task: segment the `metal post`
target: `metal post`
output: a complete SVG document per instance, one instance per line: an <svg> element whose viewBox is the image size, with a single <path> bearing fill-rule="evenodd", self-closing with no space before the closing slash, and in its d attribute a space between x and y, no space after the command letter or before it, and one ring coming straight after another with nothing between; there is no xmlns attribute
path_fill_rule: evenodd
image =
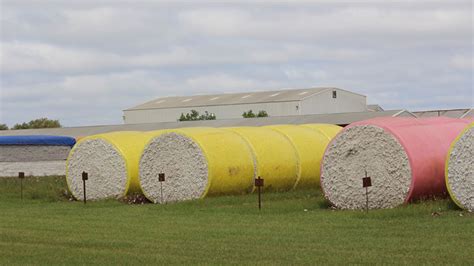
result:
<svg viewBox="0 0 474 266"><path fill-rule="evenodd" d="M83 188L83 201L85 205L86 203L86 180L88 180L88 173L84 171L82 172Z"/></svg>
<svg viewBox="0 0 474 266"><path fill-rule="evenodd" d="M367 214L369 210L369 204L368 191L368 187L366 187L366 210Z"/></svg>
<svg viewBox="0 0 474 266"><path fill-rule="evenodd" d="M261 209L261 187L265 186L264 185L264 179L262 179L259 175L257 179L255 179L255 186L257 187L258 193L258 205L260 211Z"/></svg>
<svg viewBox="0 0 474 266"><path fill-rule="evenodd" d="M368 206L369 201L368 196L368 186L366 186L366 211L368 214L369 204ZM367 170L365 170L365 178L366 178L368 177Z"/></svg>
<svg viewBox="0 0 474 266"><path fill-rule="evenodd" d="M260 211L261 209L261 188L262 187L258 186L258 205Z"/></svg>
<svg viewBox="0 0 474 266"><path fill-rule="evenodd" d="M365 169L365 177L363 179L363 188L365 188L366 192L366 210L367 214L369 210L369 200L368 191L368 187L372 186L371 181L371 177L368 177L367 171Z"/></svg>
<svg viewBox="0 0 474 266"><path fill-rule="evenodd" d="M165 174L163 173L159 173L160 190L161 196L161 203L163 203L163 183L165 180Z"/></svg>
<svg viewBox="0 0 474 266"><path fill-rule="evenodd" d="M20 185L21 201L23 198L23 182L24 176L25 178L24 172L19 172L18 176L20 180Z"/></svg>
<svg viewBox="0 0 474 266"><path fill-rule="evenodd" d="M160 187L161 199L161 203L163 203L163 189L162 182L160 182Z"/></svg>

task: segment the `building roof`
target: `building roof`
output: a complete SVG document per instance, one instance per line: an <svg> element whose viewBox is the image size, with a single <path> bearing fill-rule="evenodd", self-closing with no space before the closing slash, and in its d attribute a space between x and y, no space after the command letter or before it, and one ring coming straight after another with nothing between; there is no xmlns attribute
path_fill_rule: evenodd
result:
<svg viewBox="0 0 474 266"><path fill-rule="evenodd" d="M379 111L384 111L384 110L380 105L376 104L371 104L367 105L367 110L370 111L378 112Z"/></svg>
<svg viewBox="0 0 474 266"><path fill-rule="evenodd" d="M330 87L322 87L318 88L296 89L269 91L238 93L230 93L206 95L182 96L164 97L155 99L139 105L123 110L125 111L149 109L178 108L226 105L262 103L281 102L294 101L299 101L310 96L321 93L328 90L341 90L341 89Z"/></svg>
<svg viewBox="0 0 474 266"><path fill-rule="evenodd" d="M149 123L94 126L62 128L36 129L10 130L0 131L0 135L58 135L79 137L116 131L147 131L163 129L167 129L189 127L223 127L246 126L260 126L280 124L296 124L319 123L324 123L342 125L346 125L354 122L377 117L386 117L390 116L395 117L416 117L406 110L390 110L392 111L370 112L360 112L310 115L301 115L259 118L246 118L199 121L173 122Z"/></svg>
<svg viewBox="0 0 474 266"><path fill-rule="evenodd" d="M443 116L453 118L461 118L474 117L474 113L472 108L470 109L455 109L439 110L419 111L415 111L411 113L415 114L418 117L422 118L429 117L434 117Z"/></svg>

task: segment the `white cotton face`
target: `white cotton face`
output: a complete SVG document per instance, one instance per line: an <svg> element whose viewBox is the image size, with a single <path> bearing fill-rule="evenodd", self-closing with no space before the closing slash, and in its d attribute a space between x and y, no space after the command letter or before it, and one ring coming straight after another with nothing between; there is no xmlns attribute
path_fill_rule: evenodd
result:
<svg viewBox="0 0 474 266"><path fill-rule="evenodd" d="M118 198L124 195L126 191L127 179L127 174L126 163L121 154L117 151L113 145L106 141L101 139L92 139L79 142L74 149L69 157L68 164L67 181L70 189L74 197L79 200L83 200L83 190L82 171L88 172L88 179L86 182L86 199L95 200L110 198Z"/></svg>
<svg viewBox="0 0 474 266"><path fill-rule="evenodd" d="M474 211L474 158L474 128L472 127L464 133L455 144L449 156L448 173L448 182L451 192L451 196L455 198L464 208L470 211Z"/></svg>
<svg viewBox="0 0 474 266"><path fill-rule="evenodd" d="M144 193L148 199L155 203L170 202L189 200L200 198L205 191L208 181L208 163L200 147L195 141L188 137L177 133L168 133L155 138L148 144L143 153L140 162L140 184ZM165 173L165 180L161 185L158 179L159 173ZM163 200L161 197L161 191L163 191Z"/></svg>
<svg viewBox="0 0 474 266"><path fill-rule="evenodd" d="M343 209L366 209L366 190L363 186L362 178L365 177L365 170L371 179L372 186L368 188L369 198L369 208L391 208L403 204L408 194L411 183L411 170L408 157L403 147L390 133L379 127L368 125L350 127L337 136L329 146L323 159L321 183L327 199L337 207Z"/></svg>

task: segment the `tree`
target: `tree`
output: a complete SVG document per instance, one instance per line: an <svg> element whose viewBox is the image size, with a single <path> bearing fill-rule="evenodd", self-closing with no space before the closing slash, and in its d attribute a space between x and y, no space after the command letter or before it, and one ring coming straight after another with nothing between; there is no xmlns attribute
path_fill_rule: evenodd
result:
<svg viewBox="0 0 474 266"><path fill-rule="evenodd" d="M268 113L266 111L262 110L258 112L257 117L268 117Z"/></svg>
<svg viewBox="0 0 474 266"><path fill-rule="evenodd" d="M28 123L24 122L20 124L15 124L12 129L30 129L49 128L57 128L62 127L59 121L60 120L51 120L47 118L40 118L38 119L32 120Z"/></svg>
<svg viewBox="0 0 474 266"><path fill-rule="evenodd" d="M213 113L208 113L208 111L205 111L205 114L201 115L198 120L215 120L216 118L215 114Z"/></svg>
<svg viewBox="0 0 474 266"><path fill-rule="evenodd" d="M7 125L5 124L0 124L0 130L8 130L9 129Z"/></svg>
<svg viewBox="0 0 474 266"><path fill-rule="evenodd" d="M216 118L215 114L214 113L210 113L207 111L205 111L205 113L201 115L200 115L198 111L194 110L191 110L189 114L188 112L186 115L182 113L178 121L188 121L207 120L215 120Z"/></svg>
<svg viewBox="0 0 474 266"><path fill-rule="evenodd" d="M266 111L262 110L259 111L257 115L254 114L252 110L247 111L249 112L245 112L241 115L245 118L249 118L262 117L268 117L268 113Z"/></svg>
<svg viewBox="0 0 474 266"><path fill-rule="evenodd" d="M254 118L256 117L252 110L247 111L249 112L245 112L242 114L243 118Z"/></svg>

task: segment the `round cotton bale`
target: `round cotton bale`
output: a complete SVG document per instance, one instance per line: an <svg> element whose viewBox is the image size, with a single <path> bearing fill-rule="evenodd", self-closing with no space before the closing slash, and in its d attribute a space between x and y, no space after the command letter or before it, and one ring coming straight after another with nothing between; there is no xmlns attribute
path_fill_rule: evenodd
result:
<svg viewBox="0 0 474 266"><path fill-rule="evenodd" d="M170 130L166 133L151 139L144 150L140 160L140 182L144 195L151 201L157 203L182 201L202 198L207 196L220 195L241 194L251 191L253 184L254 170L252 154L250 149L239 135L232 132L214 128L183 128L181 129ZM160 173L165 173L165 181L160 184L158 178Z"/></svg>
<svg viewBox="0 0 474 266"><path fill-rule="evenodd" d="M238 127L234 128L225 128L226 130L234 132L240 135L246 141L247 145L251 148L254 160L255 170L255 177L259 176L264 179L264 186L265 190L283 191L291 189L294 187L298 179L298 156L294 146L285 136L269 128L259 127Z"/></svg>
<svg viewBox="0 0 474 266"><path fill-rule="evenodd" d="M436 196L446 195L446 187L444 183L444 162L450 144L468 122L464 120L445 118L422 119L408 118L378 118L354 123L347 127L331 141L326 150L323 158L321 184L326 198L336 207L344 209L362 209L366 207L366 190L363 186L363 179L366 171L371 180L372 186L368 187L369 203L369 208L391 208L414 200Z"/></svg>
<svg viewBox="0 0 474 266"><path fill-rule="evenodd" d="M324 151L329 141L326 135L322 134L320 131L307 127L292 125L273 125L268 127L284 135L289 140L296 150L298 158L298 178L294 188L307 188L319 186L320 172L320 165ZM321 125L323 128L325 125Z"/></svg>
<svg viewBox="0 0 474 266"><path fill-rule="evenodd" d="M465 128L453 142L448 153L445 170L446 185L449 193L452 199L458 206L471 212L474 212L474 133L474 122Z"/></svg>
<svg viewBox="0 0 474 266"><path fill-rule="evenodd" d="M141 132L114 132L90 136L82 138L74 147L71 151L67 160L66 179L69 189L74 197L79 200L83 200L83 189L82 172L88 172L88 178L86 182L86 196L88 200L96 200L110 198L119 198L128 194L141 192L138 179L138 164L140 155L151 136Z"/></svg>

